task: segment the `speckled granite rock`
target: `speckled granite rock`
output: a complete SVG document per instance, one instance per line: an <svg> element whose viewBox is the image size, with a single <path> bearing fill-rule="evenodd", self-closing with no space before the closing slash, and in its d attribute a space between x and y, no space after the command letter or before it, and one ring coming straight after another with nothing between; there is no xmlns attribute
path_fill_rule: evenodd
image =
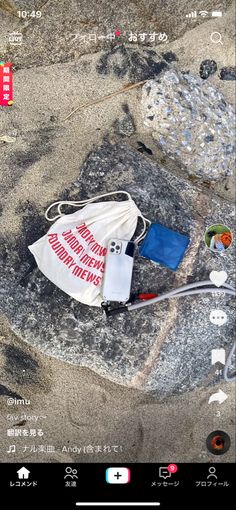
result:
<svg viewBox="0 0 236 510"><path fill-rule="evenodd" d="M232 106L226 103L222 94L199 78L189 74L184 74L171 68L162 72L157 79L148 81L143 88L142 105L144 125L152 130L153 137L162 148L162 150L172 158L178 160L186 169L189 174L208 181L217 181L232 175L234 167L235 133L235 116Z"/></svg>
<svg viewBox="0 0 236 510"><path fill-rule="evenodd" d="M209 377L211 349L219 345L227 348L231 344L233 332L233 303L230 297L191 297L180 300L174 300L141 310L107 319L100 310L78 303L62 292L43 276L35 266L33 258L27 247L47 231L49 226L33 204L24 204L24 219L19 237L6 237L1 244L1 308L11 324L11 328L26 341L48 354L69 362L89 367L101 375L121 384L154 391L156 395L163 396L185 391L215 381L216 376ZM228 281L232 283L233 253L228 253L224 261L213 254L205 247L203 240L205 228L220 219L231 227L233 222L233 213L230 205L204 195L183 179L171 175L168 171L125 144L112 145L107 143L90 154L82 169L79 180L71 188L71 194L79 187L78 199L117 189L124 189L130 192L145 216L191 237L191 246L179 270L175 273L138 257L135 264L133 290L154 291L162 292L188 282L207 278L211 270L224 268L228 273ZM226 310L229 318L228 323L220 329L210 323L209 318L210 310L216 307Z"/></svg>

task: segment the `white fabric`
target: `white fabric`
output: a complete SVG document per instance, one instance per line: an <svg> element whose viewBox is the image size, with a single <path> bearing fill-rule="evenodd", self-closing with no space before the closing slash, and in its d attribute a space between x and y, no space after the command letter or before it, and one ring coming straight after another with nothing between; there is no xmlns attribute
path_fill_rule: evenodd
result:
<svg viewBox="0 0 236 510"><path fill-rule="evenodd" d="M104 261L107 249L108 240L113 237L128 240L132 238L136 229L138 217L142 217L144 228L141 234L136 240L137 243L144 235L148 220L144 218L128 192L113 192L81 202L56 202L47 209L45 216L50 222L59 217L46 234L28 248L34 256L38 266L44 275L62 290L78 301L91 306L100 306L102 301L101 286L104 269ZM98 198L118 193L124 193L129 199L120 202L114 201L91 203ZM66 204L84 208L72 214L63 215L60 208ZM58 215L51 219L47 216L49 212L56 204L58 208Z"/></svg>

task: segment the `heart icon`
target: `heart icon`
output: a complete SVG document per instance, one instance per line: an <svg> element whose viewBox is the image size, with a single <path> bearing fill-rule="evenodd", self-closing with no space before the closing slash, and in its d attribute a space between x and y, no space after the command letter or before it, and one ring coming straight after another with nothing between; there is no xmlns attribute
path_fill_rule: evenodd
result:
<svg viewBox="0 0 236 510"><path fill-rule="evenodd" d="M211 271L210 275L210 279L215 286L219 287L224 284L227 279L227 273L224 271Z"/></svg>

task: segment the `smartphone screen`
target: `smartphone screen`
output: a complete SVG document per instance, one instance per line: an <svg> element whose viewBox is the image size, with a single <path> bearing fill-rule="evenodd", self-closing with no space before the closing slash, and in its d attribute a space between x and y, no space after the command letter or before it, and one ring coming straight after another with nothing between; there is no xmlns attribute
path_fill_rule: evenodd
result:
<svg viewBox="0 0 236 510"><path fill-rule="evenodd" d="M217 509L231 496L235 463L235 212L235 4L230 0L177 0L104 1L66 0L1 0L0 5L0 95L1 228L0 259L1 287L0 377L0 463L2 492L11 508L16 503L27 508L39 502L49 506L60 503L67 510L79 507L131 507L190 508L188 493L199 505L208 497ZM136 242L137 250L134 262L131 293L128 302L102 308L102 289L108 241L113 238Z"/></svg>

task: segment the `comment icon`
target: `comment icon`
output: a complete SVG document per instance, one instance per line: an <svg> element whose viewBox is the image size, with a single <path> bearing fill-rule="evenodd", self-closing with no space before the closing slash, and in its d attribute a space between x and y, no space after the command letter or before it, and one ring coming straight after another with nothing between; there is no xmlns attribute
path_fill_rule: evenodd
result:
<svg viewBox="0 0 236 510"><path fill-rule="evenodd" d="M220 326L221 326L227 322L227 315L224 311L219 309L215 309L210 312L210 322L215 325Z"/></svg>

